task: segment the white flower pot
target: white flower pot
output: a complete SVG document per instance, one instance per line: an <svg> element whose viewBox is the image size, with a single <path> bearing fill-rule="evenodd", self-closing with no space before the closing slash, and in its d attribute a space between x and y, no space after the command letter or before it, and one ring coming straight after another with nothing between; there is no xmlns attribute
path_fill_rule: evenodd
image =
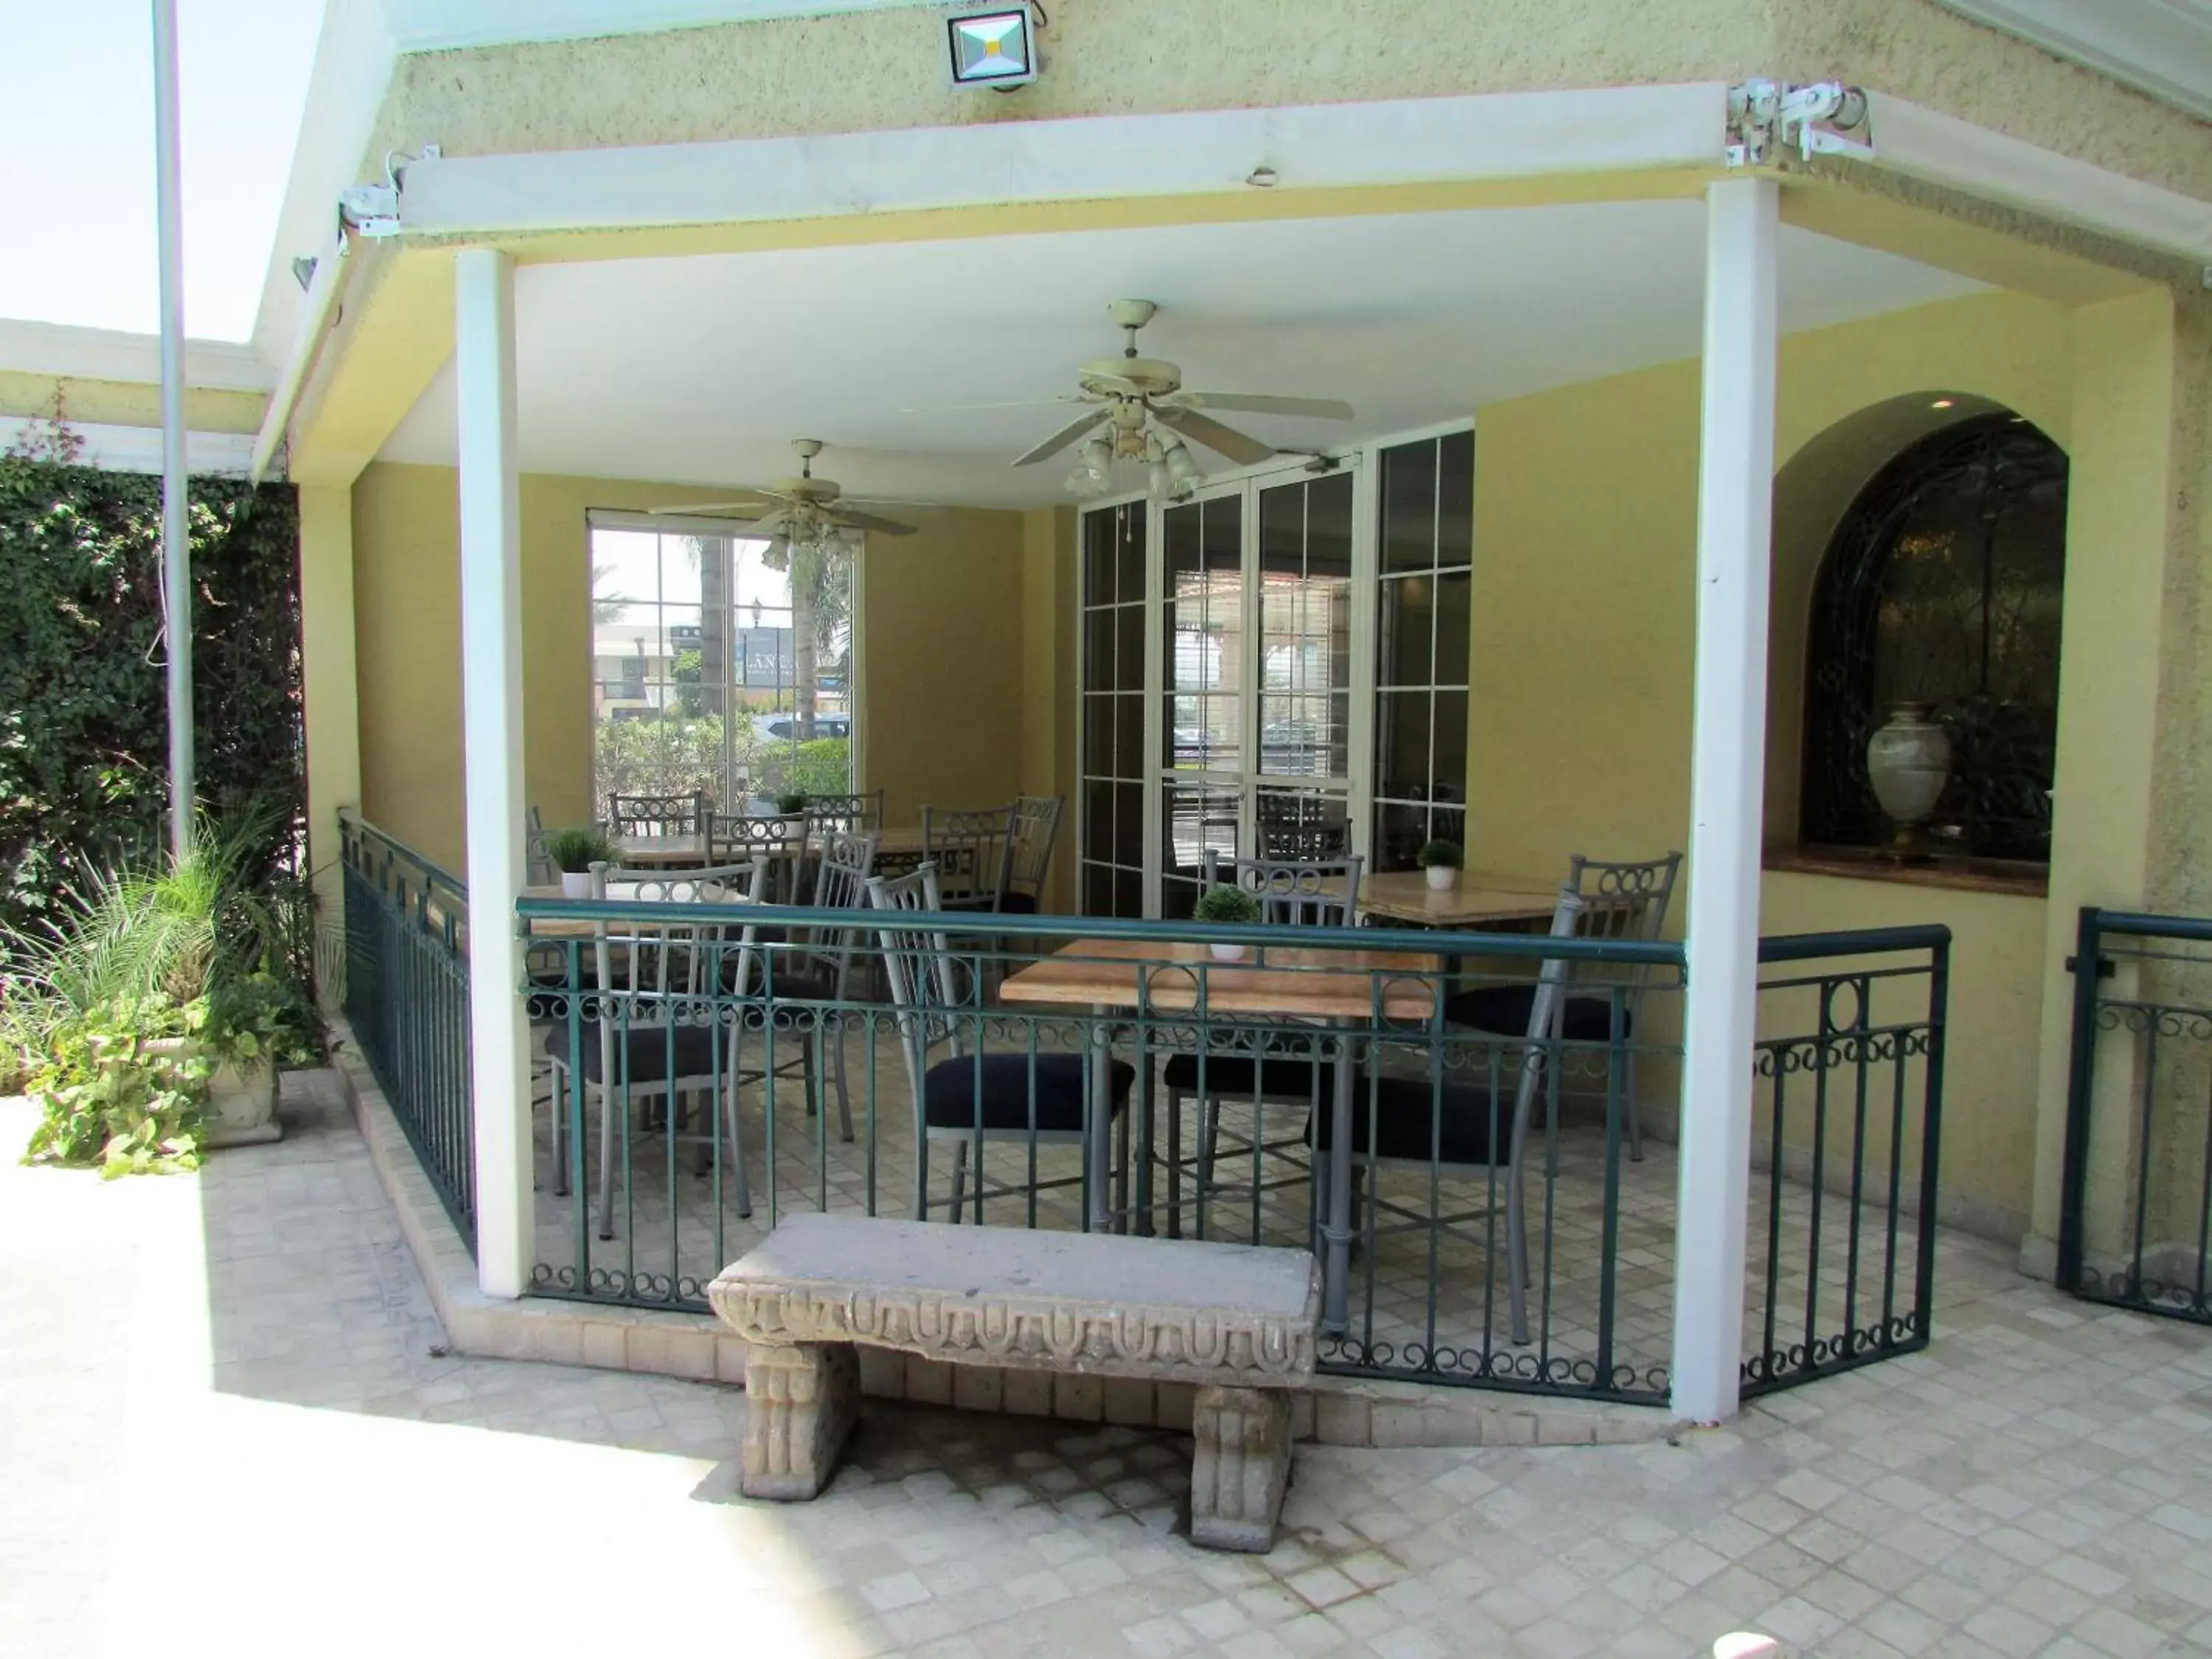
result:
<svg viewBox="0 0 2212 1659"><path fill-rule="evenodd" d="M1889 720L1869 736L1867 754L1869 780L1878 803L1904 835L1931 813L1950 775L1952 752L1947 733L1930 716L1927 704L1901 703L1893 708Z"/></svg>
<svg viewBox="0 0 2212 1659"><path fill-rule="evenodd" d="M1439 891L1448 890L1453 886L1459 874L1458 867L1448 866L1430 866L1425 867L1426 885L1430 890Z"/></svg>
<svg viewBox="0 0 2212 1659"><path fill-rule="evenodd" d="M1243 945L1218 942L1209 944L1209 951L1215 960L1225 963L1244 962L1249 959L1250 947Z"/></svg>
<svg viewBox="0 0 2212 1659"><path fill-rule="evenodd" d="M590 872L564 872L561 875L562 895L566 899L587 899L590 896Z"/></svg>
<svg viewBox="0 0 2212 1659"><path fill-rule="evenodd" d="M283 1132L276 1119L278 1078L275 1066L264 1063L245 1067L236 1061L224 1061L209 1079L210 1101L209 1146L216 1148L264 1143L280 1139Z"/></svg>

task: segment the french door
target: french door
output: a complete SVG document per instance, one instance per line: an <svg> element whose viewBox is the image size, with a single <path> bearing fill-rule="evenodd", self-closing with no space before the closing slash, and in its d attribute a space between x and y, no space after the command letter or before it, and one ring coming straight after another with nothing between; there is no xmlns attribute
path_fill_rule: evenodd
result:
<svg viewBox="0 0 2212 1659"><path fill-rule="evenodd" d="M1340 856L1365 838L1365 711L1357 697L1370 631L1356 568L1363 502L1357 465L1316 473L1299 466L1211 486L1183 502L1161 506L1136 501L1088 512L1083 522L1082 902L1090 914L1188 916L1199 893L1205 856Z"/></svg>

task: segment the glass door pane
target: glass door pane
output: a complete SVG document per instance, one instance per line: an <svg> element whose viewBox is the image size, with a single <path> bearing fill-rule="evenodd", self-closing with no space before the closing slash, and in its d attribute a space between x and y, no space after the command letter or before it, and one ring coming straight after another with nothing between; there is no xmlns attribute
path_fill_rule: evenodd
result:
<svg viewBox="0 0 2212 1659"><path fill-rule="evenodd" d="M1163 768L1174 773L1237 774L1245 762L1243 689L1247 682L1244 642L1242 493L1170 507L1163 514L1167 575L1163 629L1166 641Z"/></svg>
<svg viewBox="0 0 2212 1659"><path fill-rule="evenodd" d="M1392 447L1382 453L1379 501L1374 769L1375 829L1370 848L1370 868L1377 872L1413 869L1422 843L1435 837L1464 842L1468 767L1468 709L1472 591L1474 434L1463 432Z"/></svg>
<svg viewBox="0 0 2212 1659"><path fill-rule="evenodd" d="M1350 767L1353 477L1348 470L1304 479L1258 489L1259 641L1259 745L1254 818L1259 856L1311 859L1340 856L1349 851L1348 784Z"/></svg>
<svg viewBox="0 0 2212 1659"><path fill-rule="evenodd" d="M1146 507L1139 502L1089 511L1082 516L1081 717L1079 741L1080 811L1079 905L1085 914L1133 917L1143 915L1145 834L1143 729L1146 596Z"/></svg>

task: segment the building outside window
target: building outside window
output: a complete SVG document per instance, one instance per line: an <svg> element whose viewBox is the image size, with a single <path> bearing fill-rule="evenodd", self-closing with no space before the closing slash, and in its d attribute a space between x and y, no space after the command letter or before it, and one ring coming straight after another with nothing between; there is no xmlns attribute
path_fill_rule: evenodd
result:
<svg viewBox="0 0 2212 1659"><path fill-rule="evenodd" d="M787 553L766 541L662 527L627 515L594 514L591 530L594 801L603 805L610 793L686 794L702 789L726 810L737 810L749 795L849 791L853 787L854 714L850 695L854 562L849 551Z"/></svg>

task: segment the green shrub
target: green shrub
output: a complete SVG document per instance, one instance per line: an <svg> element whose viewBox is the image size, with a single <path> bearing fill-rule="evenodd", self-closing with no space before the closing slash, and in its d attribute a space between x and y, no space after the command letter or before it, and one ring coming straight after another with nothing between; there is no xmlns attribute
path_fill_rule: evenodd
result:
<svg viewBox="0 0 2212 1659"><path fill-rule="evenodd" d="M576 873L586 872L593 863L614 863L617 849L610 836L595 829L567 829L550 834L545 842L547 854L563 872Z"/></svg>
<svg viewBox="0 0 2212 1659"><path fill-rule="evenodd" d="M762 750L755 763L755 778L763 780L779 798L787 795L842 794L853 790L850 738L817 738L803 742L775 744Z"/></svg>
<svg viewBox="0 0 2212 1659"><path fill-rule="evenodd" d="M133 1173L178 1173L198 1168L204 1149L207 1082L216 1062L201 1042L210 1013L205 998L181 1004L159 992L137 999L123 998L69 1015L49 1029L44 1052L30 1078L30 1091L42 1110L25 1153L25 1163L97 1166L105 1179Z"/></svg>
<svg viewBox="0 0 2212 1659"><path fill-rule="evenodd" d="M1256 897L1243 887L1226 883L1212 885L1200 894L1192 910L1194 921L1226 924L1254 924L1261 921L1263 911Z"/></svg>
<svg viewBox="0 0 2212 1659"><path fill-rule="evenodd" d="M1438 837L1425 842L1417 853L1417 862L1424 868L1439 867L1461 868L1463 862L1463 849L1460 842Z"/></svg>
<svg viewBox="0 0 2212 1659"><path fill-rule="evenodd" d="M131 860L161 844L167 793L167 726L160 586L161 479L6 454L0 461L0 939L68 903L78 872ZM190 511L197 777L203 804L228 822L253 800L273 800L249 860L256 875L284 869L300 842L304 823L295 495L291 487L203 477L192 480Z"/></svg>

